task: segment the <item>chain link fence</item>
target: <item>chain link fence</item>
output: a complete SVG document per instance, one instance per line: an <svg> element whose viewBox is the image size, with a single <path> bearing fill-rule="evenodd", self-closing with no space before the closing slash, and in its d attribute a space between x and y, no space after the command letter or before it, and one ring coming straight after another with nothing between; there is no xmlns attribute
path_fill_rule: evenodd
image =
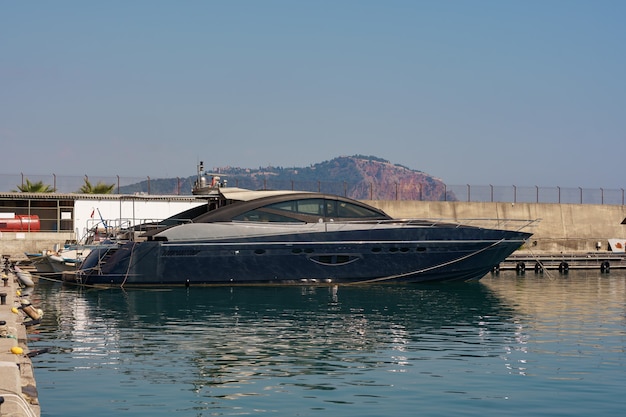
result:
<svg viewBox="0 0 626 417"><path fill-rule="evenodd" d="M348 182L324 181L292 181L278 180L270 178L257 179L253 184L249 178L229 178L227 186L258 189L282 189L321 192L361 199L378 200L464 201L471 202L553 203L568 204L592 204L625 205L625 189L545 186L454 185L443 185L443 189L433 193L422 192L421 185L412 185L409 191L406 184L372 183L353 184ZM114 185L113 193L124 194L190 195L194 177L161 179L155 179L148 177L94 176L61 176L53 175L0 174L0 192L8 192L17 191L28 182L33 183L41 182L59 193L77 193L87 181L94 185L100 183Z"/></svg>

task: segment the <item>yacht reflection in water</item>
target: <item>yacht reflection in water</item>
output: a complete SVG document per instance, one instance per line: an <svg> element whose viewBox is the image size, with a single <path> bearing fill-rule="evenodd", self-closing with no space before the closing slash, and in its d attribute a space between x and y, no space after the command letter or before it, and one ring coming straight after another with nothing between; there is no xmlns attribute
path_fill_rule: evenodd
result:
<svg viewBox="0 0 626 417"><path fill-rule="evenodd" d="M45 326L58 326L57 332L63 332L75 354L89 354L91 362L82 366L99 367L113 365L130 373L148 363L159 370L141 376L156 381L166 378L190 384L197 390L247 383L254 379L279 378L301 375L336 375L360 373L385 366L401 372L417 360L499 357L519 340L510 310L488 287L480 283L456 284L344 287L198 287L161 290L90 290L43 284L39 290L47 312Z"/></svg>

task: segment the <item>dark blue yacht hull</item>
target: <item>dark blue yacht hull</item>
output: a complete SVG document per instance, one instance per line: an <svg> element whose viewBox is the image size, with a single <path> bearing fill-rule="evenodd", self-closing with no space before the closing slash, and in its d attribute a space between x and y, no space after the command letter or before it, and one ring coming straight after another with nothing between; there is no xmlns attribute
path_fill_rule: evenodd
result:
<svg viewBox="0 0 626 417"><path fill-rule="evenodd" d="M92 251L75 277L78 282L85 285L102 286L240 285L253 284L351 284L478 280L522 245L532 234L522 232L452 225L444 227L403 227L340 231L331 231L206 240L129 242L109 252Z"/></svg>

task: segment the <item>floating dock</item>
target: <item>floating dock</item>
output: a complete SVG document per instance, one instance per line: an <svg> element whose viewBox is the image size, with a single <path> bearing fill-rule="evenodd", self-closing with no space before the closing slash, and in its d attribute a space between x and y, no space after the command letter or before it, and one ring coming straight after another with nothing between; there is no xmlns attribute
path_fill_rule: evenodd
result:
<svg viewBox="0 0 626 417"><path fill-rule="evenodd" d="M509 257L498 266L494 271L503 270L514 270L519 273L532 272L540 273L546 270L557 270L560 272L566 272L570 270L579 270L583 269L592 270L596 270L603 273L608 273L613 269L622 269L626 268L626 254L622 253L604 252L572 253L548 254L530 254L517 252Z"/></svg>

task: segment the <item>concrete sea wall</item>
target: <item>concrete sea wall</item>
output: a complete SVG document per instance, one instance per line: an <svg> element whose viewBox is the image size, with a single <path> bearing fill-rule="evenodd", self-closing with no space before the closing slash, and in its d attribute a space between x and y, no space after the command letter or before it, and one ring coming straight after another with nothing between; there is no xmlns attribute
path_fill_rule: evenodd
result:
<svg viewBox="0 0 626 417"><path fill-rule="evenodd" d="M505 223L504 219L540 220L526 230L534 234L529 244L534 252L551 253L597 251L596 244L600 242L600 250L608 250L608 239L626 239L626 225L620 224L626 217L626 206L618 205L610 205L522 203L455 202L407 201L367 201L365 202L379 208L396 218L416 218L445 219L463 222L467 218L470 224L478 223L477 219L493 219L492 226L498 223L502 228L513 229L522 224L514 222Z"/></svg>

